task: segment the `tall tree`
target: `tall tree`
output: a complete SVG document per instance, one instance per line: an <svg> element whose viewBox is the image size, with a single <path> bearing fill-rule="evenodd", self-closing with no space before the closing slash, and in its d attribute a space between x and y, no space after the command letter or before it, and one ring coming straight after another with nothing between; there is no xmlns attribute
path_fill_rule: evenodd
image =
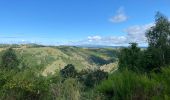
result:
<svg viewBox="0 0 170 100"><path fill-rule="evenodd" d="M141 55L140 54L141 52L139 47L137 47L137 43L130 43L131 45L127 48L122 49L119 56L119 69L121 70L125 68L131 70L135 71L139 71L140 70L139 65L140 57Z"/></svg>
<svg viewBox="0 0 170 100"><path fill-rule="evenodd" d="M170 63L170 21L169 23L168 18L159 12L158 11L155 17L155 26L151 27L146 33L147 41L148 39L149 49L147 49L152 51L150 52L154 53L155 49L156 49L157 56L158 54L160 58L156 58L161 60L157 61L154 62L160 62L160 66L165 65Z"/></svg>

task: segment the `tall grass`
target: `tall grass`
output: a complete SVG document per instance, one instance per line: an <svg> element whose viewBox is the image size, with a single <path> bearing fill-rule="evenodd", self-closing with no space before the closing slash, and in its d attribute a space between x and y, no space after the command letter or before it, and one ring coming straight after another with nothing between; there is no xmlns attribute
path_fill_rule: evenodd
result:
<svg viewBox="0 0 170 100"><path fill-rule="evenodd" d="M109 79L104 81L98 86L97 87L97 91L98 91L106 96L107 99L120 100L159 100L166 100L170 99L170 78L168 77L170 74L170 68L164 68L166 69L162 69L162 73L158 74L153 74L148 77L148 75L138 74L131 71L126 70L122 72L117 72L110 75Z"/></svg>
<svg viewBox="0 0 170 100"><path fill-rule="evenodd" d="M70 78L72 79L68 79L63 82L59 82L56 84L51 85L51 91L53 95L53 99L58 100L80 100L80 88L78 82L74 79Z"/></svg>

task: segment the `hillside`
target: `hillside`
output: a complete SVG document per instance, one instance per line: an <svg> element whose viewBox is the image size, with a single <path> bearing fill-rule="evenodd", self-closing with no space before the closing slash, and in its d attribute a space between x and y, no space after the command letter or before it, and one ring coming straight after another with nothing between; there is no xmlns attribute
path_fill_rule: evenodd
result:
<svg viewBox="0 0 170 100"><path fill-rule="evenodd" d="M48 74L54 74L56 70L60 70L61 69L68 64L73 64L76 68L79 71L85 69L94 69L99 68L105 71L110 71L114 70L117 66L117 58L118 50L111 48L86 48L66 46L51 46L51 47L35 45L10 45L10 46L15 47L17 54L22 61L22 62L20 65L20 67L24 67L33 69L36 71L41 73L45 76ZM2 52L4 49L9 47L9 46L5 45L4 48L2 45L0 51Z"/></svg>

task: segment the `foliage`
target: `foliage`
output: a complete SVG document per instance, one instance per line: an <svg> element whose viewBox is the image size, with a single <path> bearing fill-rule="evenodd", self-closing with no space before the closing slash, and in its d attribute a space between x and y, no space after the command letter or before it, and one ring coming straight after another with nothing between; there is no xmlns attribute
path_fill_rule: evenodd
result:
<svg viewBox="0 0 170 100"><path fill-rule="evenodd" d="M170 98L169 91L170 86L168 85L170 82L166 77L170 74L169 67L168 72L166 68L166 71L166 72L159 74L153 74L155 75L154 77L152 76L149 77L145 75L135 73L131 71L127 70L121 71L123 72L118 72L114 73L110 76L108 80L103 81L98 87L97 85L97 91L98 91L104 94L107 98L107 99L124 100L144 100L161 99L165 100L168 98ZM165 72L165 69L163 69L164 70Z"/></svg>
<svg viewBox="0 0 170 100"><path fill-rule="evenodd" d="M140 63L140 60L141 52L139 47L137 47L137 43L131 43L131 46L127 48L122 49L119 56L119 70L129 69L135 71L139 71L140 67L139 69L138 67Z"/></svg>
<svg viewBox="0 0 170 100"><path fill-rule="evenodd" d="M140 66L143 70L143 71L148 73L152 71L159 72L160 70L161 65L160 61L159 63L160 59L159 49L155 49L149 48L147 50L143 51L143 55L142 53L140 60L140 64L137 66Z"/></svg>
<svg viewBox="0 0 170 100"><path fill-rule="evenodd" d="M107 79L108 75L108 73L98 69L98 70L91 71L87 72L88 71L84 72L84 75L82 71L80 74L82 75L79 75L79 81L83 82L85 86L90 87L92 87L100 83L102 80Z"/></svg>
<svg viewBox="0 0 170 100"><path fill-rule="evenodd" d="M19 72L15 70L6 70L2 71L1 77L0 81L3 81L3 84L1 84L0 95L0 99L11 100L11 99L16 100L45 100L50 98L49 89L49 81L43 77L37 77L32 71L28 70L22 71L24 72Z"/></svg>
<svg viewBox="0 0 170 100"><path fill-rule="evenodd" d="M119 60L119 69L121 70L125 68L126 70L126 68L136 72L149 72L154 70L156 72L160 72L161 66L165 66L170 64L170 23L166 17L158 12L156 15L155 22L155 26L151 27L146 33L146 36L148 41L149 47L145 50L141 51L140 48L138 48L136 43L132 43L130 47L122 49L120 53Z"/></svg>
<svg viewBox="0 0 170 100"><path fill-rule="evenodd" d="M19 63L19 59L18 59L16 54L14 50L11 48L7 49L3 54L1 60L2 58L2 62L1 62L3 67L8 68L14 68L18 67Z"/></svg>
<svg viewBox="0 0 170 100"><path fill-rule="evenodd" d="M51 91L53 95L53 98L56 100L80 100L80 94L81 96L80 91L79 83L75 80L75 79L69 78L70 79L66 79L63 83L60 81L57 83L52 84L51 87Z"/></svg>
<svg viewBox="0 0 170 100"><path fill-rule="evenodd" d="M158 12L156 15L155 20L155 26L151 27L146 33L147 41L148 39L149 48L150 52L154 53L158 53L156 54L160 56L158 57L159 56L155 57L152 53L151 57L152 55L154 59L158 59L157 60L155 63L159 62L158 63L160 64L155 67L164 66L170 64L170 22L169 22L167 17L162 14ZM155 48L157 51L155 52Z"/></svg>
<svg viewBox="0 0 170 100"><path fill-rule="evenodd" d="M60 73L62 77L67 78L72 77L76 77L77 71L76 71L74 66L72 64L68 64L68 65L64 67L65 68L61 70Z"/></svg>

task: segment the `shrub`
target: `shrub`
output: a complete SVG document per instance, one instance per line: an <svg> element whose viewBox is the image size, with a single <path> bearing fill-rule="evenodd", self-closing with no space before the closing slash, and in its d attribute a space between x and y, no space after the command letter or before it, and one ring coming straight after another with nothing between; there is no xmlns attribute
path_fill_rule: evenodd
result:
<svg viewBox="0 0 170 100"><path fill-rule="evenodd" d="M64 67L65 68L61 70L60 73L62 77L66 78L73 77L71 78L76 77L77 73L76 69L75 68L72 64L68 64L68 65Z"/></svg>
<svg viewBox="0 0 170 100"><path fill-rule="evenodd" d="M0 99L5 100L37 100L48 100L50 99L49 84L50 82L44 77L37 76L32 72L28 70L26 70L22 72L18 72L10 70L11 71L7 70L9 71L4 72L3 79L5 79L5 81L0 90Z"/></svg>
<svg viewBox="0 0 170 100"><path fill-rule="evenodd" d="M102 80L107 79L108 75L108 73L100 70L94 70L96 71L92 71L86 74L79 77L79 79L86 85L84 86L91 87L95 86L95 85L100 83Z"/></svg>
<svg viewBox="0 0 170 100"><path fill-rule="evenodd" d="M12 48L10 48L6 50L3 54L1 60L2 58L2 66L6 68L15 68L19 65L19 61L15 52Z"/></svg>

